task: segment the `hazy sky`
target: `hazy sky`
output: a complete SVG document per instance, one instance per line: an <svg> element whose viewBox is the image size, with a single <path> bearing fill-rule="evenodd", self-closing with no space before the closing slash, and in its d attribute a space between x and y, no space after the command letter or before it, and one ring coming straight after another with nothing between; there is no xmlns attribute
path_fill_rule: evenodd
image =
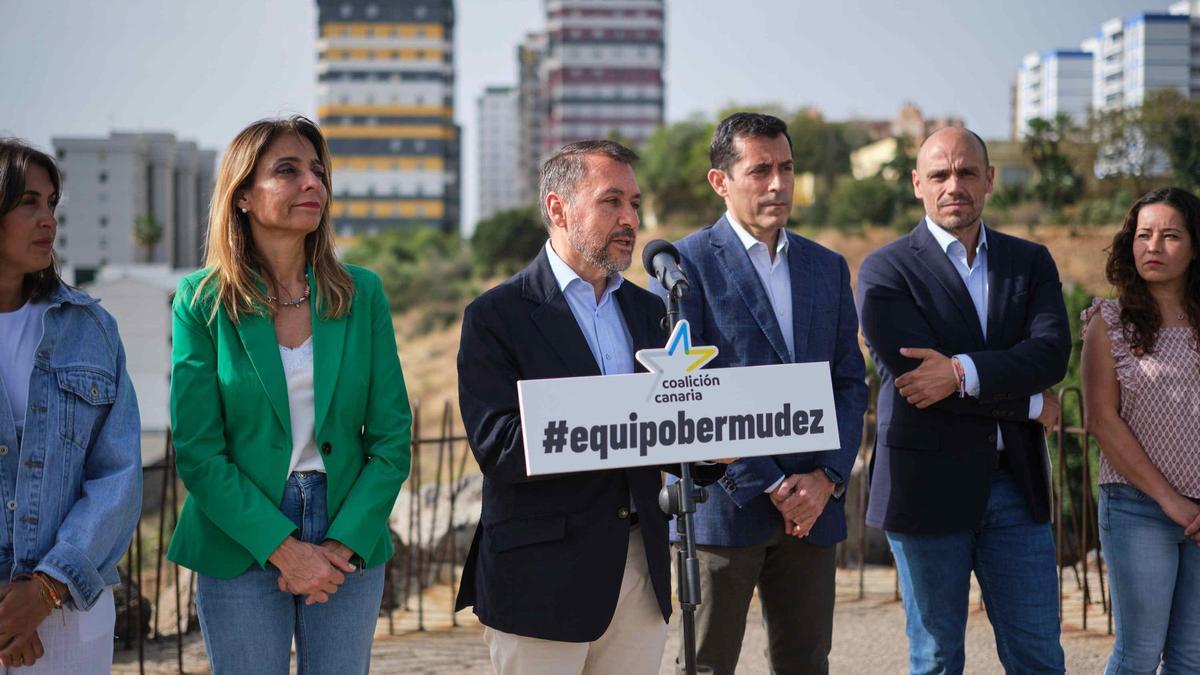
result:
<svg viewBox="0 0 1200 675"><path fill-rule="evenodd" d="M1106 19L1145 10L1164 11L1168 3L1145 0L1014 0L910 3L891 0L737 0L667 0L667 118L676 121L696 112L709 115L731 104L815 105L833 120L853 116L891 117L903 102L912 101L929 115L956 114L987 138L1006 137L1009 130L1010 84L1024 54L1056 47L1075 48ZM295 113L315 115L315 1L295 0L0 0L0 135L18 135L48 150L52 135L105 135L111 130L166 130L220 151L240 128L257 118ZM477 211L476 98L487 84L507 84L515 81L515 46L526 32L542 27L541 0L457 0L457 120L463 125L464 217L472 221Z"/></svg>

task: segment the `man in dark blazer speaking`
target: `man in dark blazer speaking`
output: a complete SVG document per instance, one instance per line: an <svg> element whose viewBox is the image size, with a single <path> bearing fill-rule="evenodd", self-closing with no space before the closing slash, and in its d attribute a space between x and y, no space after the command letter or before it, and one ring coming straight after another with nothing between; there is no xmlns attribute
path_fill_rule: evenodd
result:
<svg viewBox="0 0 1200 675"><path fill-rule="evenodd" d="M624 280L619 272L629 267L635 241L641 197L634 174L635 153L612 141L584 141L567 145L541 168L540 202L550 240L529 267L472 302L465 311L458 361L460 407L470 445L484 476L482 517L465 563L456 609L472 606L485 629L493 665L499 674L619 673L625 675L659 673L671 604L667 519L656 503L662 480L658 466L532 477L526 474L517 385L519 380L634 373L636 350L665 345L664 304L655 295ZM724 470L721 465L698 467L697 479L715 480Z"/></svg>
<svg viewBox="0 0 1200 675"><path fill-rule="evenodd" d="M1065 663L1059 640L1058 597L1054 543L1050 526L1049 465L1043 430L1056 424L1060 404L1048 389L1063 379L1072 345L1056 265L1045 247L985 227L981 214L995 174L982 139L966 129L946 128L931 134L922 144L912 176L915 194L923 203L927 216L906 236L872 253L859 268L857 293L862 329L881 378L878 423L867 523L885 531L896 560L904 603L912 673L962 673L970 575L976 574L995 635L998 655L1007 673L1062 673Z"/></svg>
<svg viewBox="0 0 1200 675"><path fill-rule="evenodd" d="M827 673L835 596L835 544L847 536L842 496L860 445L867 390L847 263L840 255L785 229L791 211L794 180L792 150L785 122L770 115L741 112L724 119L715 130L710 149L709 184L725 202L726 212L716 223L682 239L677 244L691 289L680 305L695 342L720 348L709 368L829 361L841 448L827 451L745 458L732 462L705 502L697 505L695 525L702 597L697 613L697 663L718 675L733 675L739 658L749 603L756 587L763 606L772 673Z"/></svg>

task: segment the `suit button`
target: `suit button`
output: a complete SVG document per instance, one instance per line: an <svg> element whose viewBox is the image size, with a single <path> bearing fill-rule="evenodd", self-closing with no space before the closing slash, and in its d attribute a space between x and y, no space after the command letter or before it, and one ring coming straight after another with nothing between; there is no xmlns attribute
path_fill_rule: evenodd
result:
<svg viewBox="0 0 1200 675"><path fill-rule="evenodd" d="M988 435L987 439L989 443L995 444L997 440L997 435L993 433Z"/></svg>
<svg viewBox="0 0 1200 675"><path fill-rule="evenodd" d="M6 504L6 508L10 511L15 511L17 507L17 502L14 500L9 500Z"/></svg>
<svg viewBox="0 0 1200 675"><path fill-rule="evenodd" d="M624 519L629 517L630 513L630 509L626 507L622 506L617 510L617 514L618 518Z"/></svg>
<svg viewBox="0 0 1200 675"><path fill-rule="evenodd" d="M5 445L0 445L0 457L6 456L7 455L9 450L7 446Z"/></svg>
<svg viewBox="0 0 1200 675"><path fill-rule="evenodd" d="M326 455L331 454L332 450L332 445L328 442L326 442L321 445L321 452Z"/></svg>

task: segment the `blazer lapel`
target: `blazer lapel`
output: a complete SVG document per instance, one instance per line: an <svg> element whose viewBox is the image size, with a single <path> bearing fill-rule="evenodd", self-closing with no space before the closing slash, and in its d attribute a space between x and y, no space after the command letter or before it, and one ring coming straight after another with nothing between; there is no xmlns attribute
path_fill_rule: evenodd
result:
<svg viewBox="0 0 1200 675"><path fill-rule="evenodd" d="M336 387L342 359L348 315L335 319L320 319L317 303L310 300L312 319L312 327L314 379L315 433L320 433Z"/></svg>
<svg viewBox="0 0 1200 675"><path fill-rule="evenodd" d="M271 318L257 313L249 313L242 316L237 326L237 333L262 385L264 391L277 418L285 433L290 437L291 429L289 407L287 396L286 381L279 352L279 347Z"/></svg>
<svg viewBox="0 0 1200 675"><path fill-rule="evenodd" d="M624 322L629 332L632 344L632 351L636 354L640 349L661 347L666 345L656 343L655 337L645 315L639 315L629 295L629 281L625 280L620 289L614 293L614 297L618 304ZM635 372L641 372L645 370L644 366L634 358Z"/></svg>
<svg viewBox="0 0 1200 675"><path fill-rule="evenodd" d="M714 256L726 276L737 290L743 301L782 363L790 363L792 360L764 288L743 246L726 218L722 217L712 229L710 241L714 249Z"/></svg>
<svg viewBox="0 0 1200 675"><path fill-rule="evenodd" d="M926 221L923 219L911 235L911 246L916 249L916 254L947 294L962 316L963 321L979 344L984 344L985 340L974 305L961 278L946 254L927 229Z"/></svg>
<svg viewBox="0 0 1200 675"><path fill-rule="evenodd" d="M523 295L539 305L531 312L531 320L563 363L567 371L574 376L601 375L601 371L565 298L559 289L544 248L533 263L525 270L526 274L523 284Z"/></svg>
<svg viewBox="0 0 1200 675"><path fill-rule="evenodd" d="M988 326L986 340L989 348L998 348L992 343L1002 337L1006 310L1012 299L1012 260L1002 239L989 230L987 234L988 290L988 306L987 310Z"/></svg>
<svg viewBox="0 0 1200 675"><path fill-rule="evenodd" d="M807 360L807 344L812 321L812 316L816 287L812 267L808 262L806 246L802 238L783 230L780 235L789 237L787 256L791 288L794 352L795 362L803 362Z"/></svg>

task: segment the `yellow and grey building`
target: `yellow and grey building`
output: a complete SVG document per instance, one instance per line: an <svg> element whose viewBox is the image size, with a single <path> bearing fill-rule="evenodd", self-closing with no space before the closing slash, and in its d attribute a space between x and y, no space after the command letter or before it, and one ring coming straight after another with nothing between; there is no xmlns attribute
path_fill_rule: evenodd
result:
<svg viewBox="0 0 1200 675"><path fill-rule="evenodd" d="M453 53L454 6L452 0L318 0L318 114L333 157L333 216L336 229L341 234L378 232L382 229L433 226L445 231L459 230L460 182L460 130L454 121L454 95L455 73Z"/></svg>

